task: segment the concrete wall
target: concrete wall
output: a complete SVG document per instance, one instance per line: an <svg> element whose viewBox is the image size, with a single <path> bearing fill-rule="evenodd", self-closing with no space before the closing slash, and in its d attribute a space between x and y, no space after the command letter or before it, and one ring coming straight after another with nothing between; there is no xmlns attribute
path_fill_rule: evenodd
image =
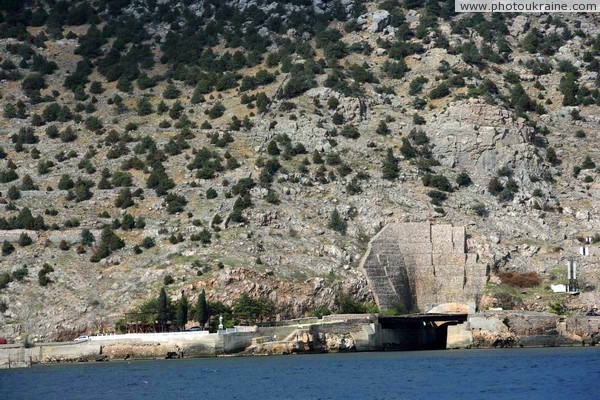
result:
<svg viewBox="0 0 600 400"><path fill-rule="evenodd" d="M238 333L220 334L222 333L217 334L217 354L225 354L238 352L243 350L251 345L253 337L257 334L253 332L236 332Z"/></svg>
<svg viewBox="0 0 600 400"><path fill-rule="evenodd" d="M257 335L267 338L272 341L275 336L277 340L283 340L289 336L297 330L297 325L290 325L288 326L261 327L257 331Z"/></svg>
<svg viewBox="0 0 600 400"><path fill-rule="evenodd" d="M112 359L154 359L196 357L208 357L238 352L248 348L256 332L237 332L203 333L195 335L167 334L148 334L148 337L137 337L141 334L107 336L80 343L71 342L51 344L38 344L34 347L30 348L19 347L14 345L0 346L0 368L15 367L23 367L28 366L30 362L35 363L85 361Z"/></svg>
<svg viewBox="0 0 600 400"><path fill-rule="evenodd" d="M136 340L149 342L172 341L180 341L197 340L203 336L209 335L209 331L196 331L192 332L182 332L148 333L138 333L122 334L99 336L90 336L90 341L100 341L104 342L109 341L121 341Z"/></svg>
<svg viewBox="0 0 600 400"><path fill-rule="evenodd" d="M102 345L90 342L75 344L58 344L40 345L30 348L20 347L4 348L0 349L0 368L6 368L10 365L12 367L23 367L28 366L30 362L35 363L41 363L67 359L69 360L86 359L94 359L102 354Z"/></svg>
<svg viewBox="0 0 600 400"><path fill-rule="evenodd" d="M478 263L476 254L466 253L466 233L464 227L456 227L446 224L433 225L427 221L420 223L398 223L386 225L370 242L368 249L361 262L377 303L380 309L403 308L407 311L417 310L427 312L436 306L446 303L459 303L467 305L471 312L475 312L475 306L486 282L486 267Z"/></svg>
<svg viewBox="0 0 600 400"><path fill-rule="evenodd" d="M473 338L469 322L466 322L461 324L455 325L451 325L447 326L447 333L446 348L451 349L462 349L471 347L473 343Z"/></svg>

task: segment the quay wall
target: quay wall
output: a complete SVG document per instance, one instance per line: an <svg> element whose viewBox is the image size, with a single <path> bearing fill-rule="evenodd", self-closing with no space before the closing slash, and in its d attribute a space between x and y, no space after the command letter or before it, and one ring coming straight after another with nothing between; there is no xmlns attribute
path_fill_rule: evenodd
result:
<svg viewBox="0 0 600 400"><path fill-rule="evenodd" d="M341 318L330 317L317 323L298 323L297 321L270 327L246 327L238 331L232 330L215 333L197 332L181 334L171 333L142 335L115 335L95 337L85 342L38 343L29 348L16 344L0 345L0 368L26 367L32 364L47 363L141 359L212 357L228 354L280 354L387 350L400 349L423 349L434 345L449 348L539 347L548 346L589 346L600 345L600 317L594 316L565 317L547 313L519 311L484 311L469 316L467 321L458 325L433 324L429 328L383 329L375 315L369 315Z"/></svg>

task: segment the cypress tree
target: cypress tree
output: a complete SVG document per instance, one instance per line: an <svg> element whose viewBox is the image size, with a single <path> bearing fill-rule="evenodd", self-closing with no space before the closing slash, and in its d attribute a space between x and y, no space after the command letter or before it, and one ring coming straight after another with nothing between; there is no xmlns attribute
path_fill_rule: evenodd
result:
<svg viewBox="0 0 600 400"><path fill-rule="evenodd" d="M208 320L209 316L207 304L206 299L205 290L203 289L198 297L196 311L196 319L200 325L203 330Z"/></svg>
<svg viewBox="0 0 600 400"><path fill-rule="evenodd" d="M164 327L169 319L168 298L165 290L163 286L161 289L158 301L159 303L158 322L161 326L161 330L164 331Z"/></svg>
<svg viewBox="0 0 600 400"><path fill-rule="evenodd" d="M183 294L177 305L176 319L177 325L180 330L184 330L186 325L188 321L188 314L189 304L186 296Z"/></svg>
<svg viewBox="0 0 600 400"><path fill-rule="evenodd" d="M386 157L383 162L383 171L382 178L388 180L393 180L399 177L399 172L398 161L394 155L392 149L388 149L387 152Z"/></svg>

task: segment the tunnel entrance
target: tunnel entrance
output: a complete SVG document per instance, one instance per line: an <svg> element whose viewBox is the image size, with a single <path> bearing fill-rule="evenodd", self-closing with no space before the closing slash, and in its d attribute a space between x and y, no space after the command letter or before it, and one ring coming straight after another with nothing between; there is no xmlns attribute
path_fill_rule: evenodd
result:
<svg viewBox="0 0 600 400"><path fill-rule="evenodd" d="M435 350L446 349L449 325L456 325L467 321L467 314L411 314L399 316L379 316L378 321L381 329L380 334L381 345L384 350Z"/></svg>

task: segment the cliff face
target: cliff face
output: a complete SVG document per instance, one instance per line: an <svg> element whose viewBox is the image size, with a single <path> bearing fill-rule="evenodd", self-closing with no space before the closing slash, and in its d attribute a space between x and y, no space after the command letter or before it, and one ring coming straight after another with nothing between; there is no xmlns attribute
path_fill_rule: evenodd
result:
<svg viewBox="0 0 600 400"><path fill-rule="evenodd" d="M77 3L19 2L14 10L0 9L0 246L0 338L72 338L80 333L110 330L126 312L156 296L167 281L168 296L177 301L183 289L192 303L204 287L209 300L231 305L243 293L275 302L279 318L304 316L316 310L340 311L342 297L393 308L400 286L409 286L400 299L402 307L424 309L447 300L471 303L481 294L481 306L583 314L600 305L600 274L597 239L600 208L598 131L600 95L597 87L600 44L597 15L487 16L455 15L451 10L418 4L412 10L394 2L187 1L134 1ZM386 228L372 244L368 260L380 250L379 265L394 267L371 276L359 266L370 239L388 224L432 221L431 234L445 226L465 227L465 251L453 247L458 241L427 239L427 249L414 253L432 260L384 259L388 251L377 243L393 228ZM572 257L579 263L579 297L553 293L549 286L566 281L566 262ZM539 281L529 288L505 283L505 273L535 273ZM391 282L389 288L371 293L366 279ZM408 231L405 241L390 244L401 251L404 243L420 244ZM578 252L586 238L592 238L587 256ZM484 265L490 266L489 284L482 285ZM433 286L430 299L421 285ZM479 256L474 271L471 254Z"/></svg>
<svg viewBox="0 0 600 400"><path fill-rule="evenodd" d="M432 140L435 145L433 151L437 158L444 166L472 172L472 178L486 185L490 175L494 175L500 166L508 166L513 169L513 174L517 176L520 182L531 185L530 176L540 176L551 167L543 164L543 157L532 144L532 138L535 132L523 119L515 118L514 114L504 108L487 104L481 100L470 99L452 103L431 122L432 133Z"/></svg>
<svg viewBox="0 0 600 400"><path fill-rule="evenodd" d="M486 274L489 267L480 261L476 253L471 253L466 250L465 228L445 224L433 225L427 221L423 223L400 223L387 225L371 240L366 254L361 263L379 308L383 310L412 311L428 312L435 308L447 307L449 303L461 303L465 312L474 312L483 292L486 281Z"/></svg>

